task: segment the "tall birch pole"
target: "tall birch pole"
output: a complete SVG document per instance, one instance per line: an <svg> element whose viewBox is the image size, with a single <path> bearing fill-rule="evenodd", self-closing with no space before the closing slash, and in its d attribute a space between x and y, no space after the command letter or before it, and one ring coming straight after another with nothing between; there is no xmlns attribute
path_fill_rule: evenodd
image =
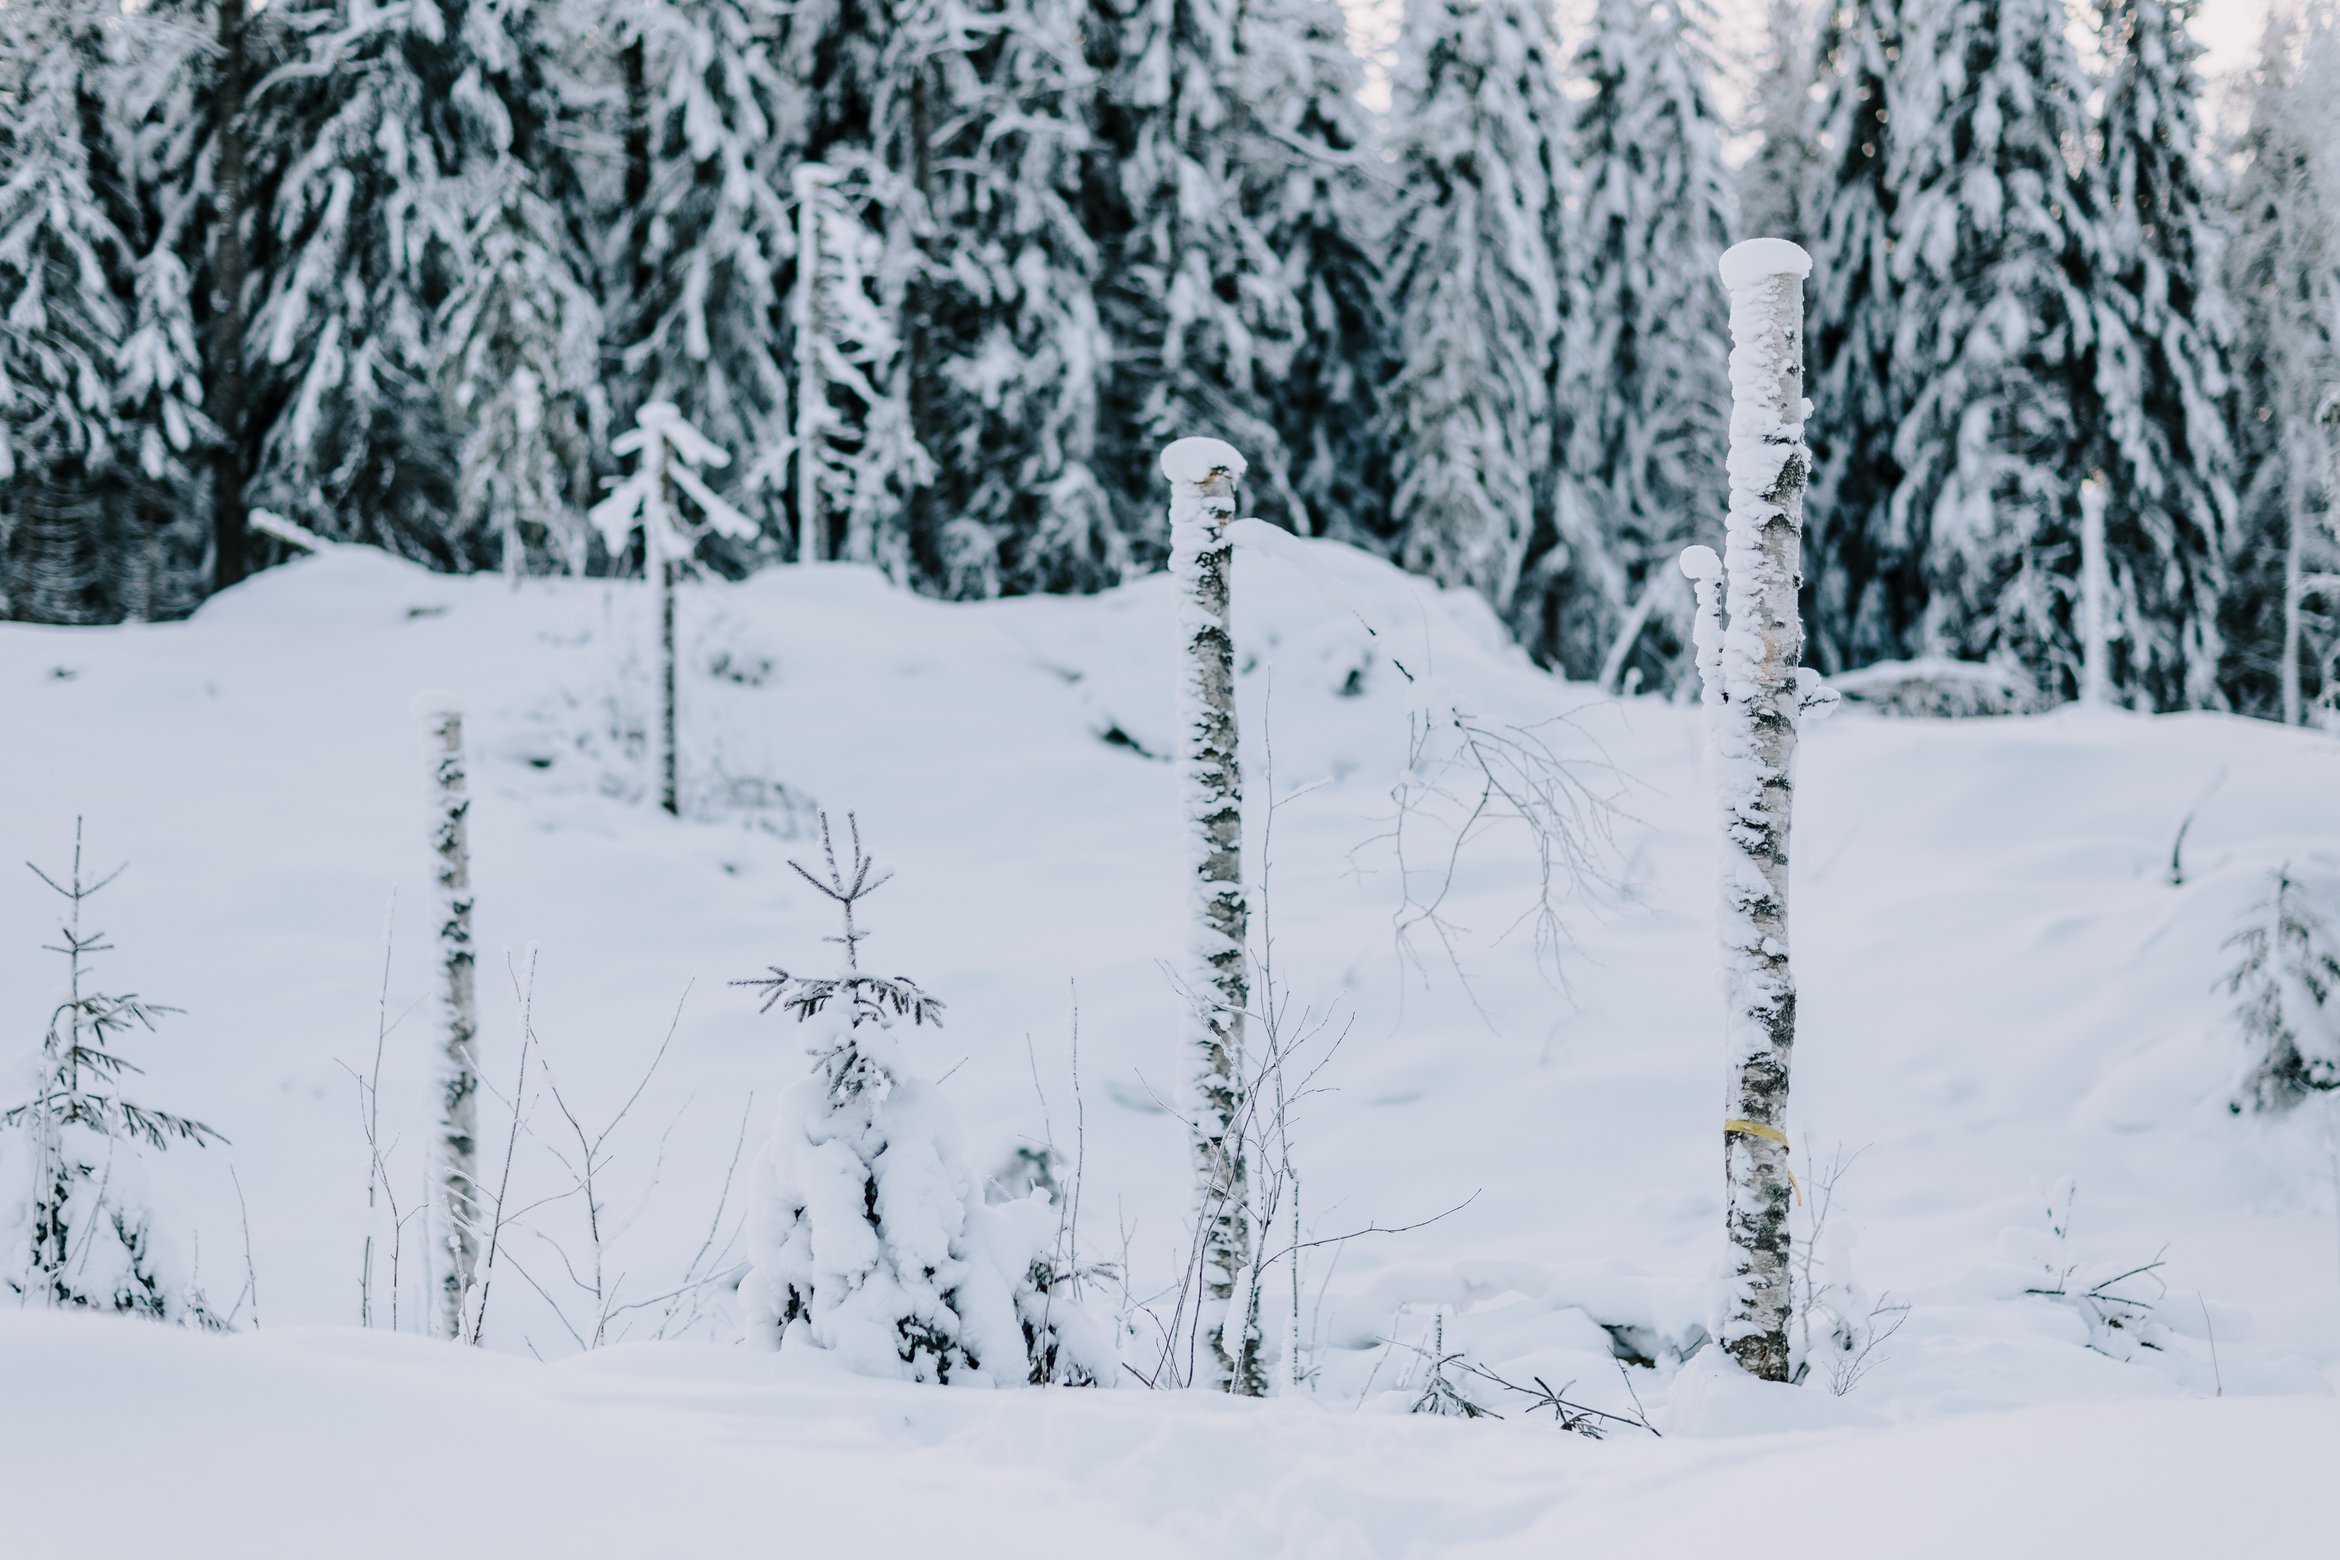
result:
<svg viewBox="0 0 2340 1560"><path fill-rule="evenodd" d="M1176 584L1179 640L1178 733L1190 869L1191 919L1185 976L1189 1001L1186 1034L1194 1097L1192 1156L1197 1179L1200 1263L1195 1383L1253 1397L1266 1393L1255 1295L1244 1281L1252 1268L1252 1238L1243 1140L1247 909L1242 880L1242 803L1230 614L1232 547L1227 531L1246 461L1233 447L1213 438L1184 438L1164 449L1160 467L1170 486L1171 566Z"/></svg>
<svg viewBox="0 0 2340 1560"><path fill-rule="evenodd" d="M424 725L430 830L438 904L439 1004L443 1048L439 1063L440 1107L434 1186L446 1260L439 1275L438 1336L459 1340L478 1259L476 1142L478 1079L475 1046L477 1032L475 959L472 935L473 893L469 876L467 816L469 804L461 709L449 695L426 695L418 703Z"/></svg>
<svg viewBox="0 0 2340 1560"><path fill-rule="evenodd" d="M1802 503L1811 461L1804 437L1802 284L1811 264L1803 249L1781 239L1755 239L1726 251L1720 269L1731 303L1733 405L1728 460L1727 566L1706 546L1687 548L1680 563L1696 589L1695 637L1721 813L1720 931L1729 1083L1722 1129L1726 1177L1726 1232L1734 1258L1722 1305L1720 1341L1746 1371L1764 1380L1788 1380L1791 1292L1788 1217L1792 1187L1786 1126L1796 991L1789 966L1788 855L1795 753L1800 715L1828 704L1815 675L1800 667L1803 633L1798 608Z"/></svg>
<svg viewBox="0 0 2340 1560"><path fill-rule="evenodd" d="M798 207L798 244L795 279L791 302L797 375L795 431L800 564L818 561L825 552L825 519L822 508L820 449L828 394L821 357L819 292L822 267L822 190L836 180L836 172L824 164L806 162L795 167L792 180Z"/></svg>

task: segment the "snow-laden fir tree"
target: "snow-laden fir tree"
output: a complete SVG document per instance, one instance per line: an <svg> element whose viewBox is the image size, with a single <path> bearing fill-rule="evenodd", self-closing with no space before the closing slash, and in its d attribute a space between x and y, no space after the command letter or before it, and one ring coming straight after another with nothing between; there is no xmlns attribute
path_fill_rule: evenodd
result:
<svg viewBox="0 0 2340 1560"><path fill-rule="evenodd" d="M1816 69L1824 62L1815 45L1816 9L1837 15L1834 0L1769 0L1765 8L1764 51L1747 113L1748 127L1757 140L1736 175L1738 230L1749 235L1781 236L1806 244L1814 238L1812 196L1824 168L1813 96Z"/></svg>
<svg viewBox="0 0 2340 1560"><path fill-rule="evenodd" d="M218 436L203 408L206 391L194 292L203 262L203 190L209 146L206 94L212 72L205 27L213 7L196 0L161 0L122 14L115 27L109 122L120 148L122 231L132 250L125 336L116 360L116 392L121 448L119 474L129 512L110 608L134 621L182 615L199 591L199 567L208 528L209 460Z"/></svg>
<svg viewBox="0 0 2340 1560"><path fill-rule="evenodd" d="M681 574L702 542L712 535L744 545L756 536L755 522L720 496L698 474L701 468L720 470L730 463L729 455L695 429L672 403L654 402L639 409L634 426L612 443L614 455L635 457L635 469L588 513L612 559L624 558L638 532L645 579L655 591L658 607L657 673L659 692L655 762L661 806L670 816L680 813L677 595ZM688 520L678 499L688 497L702 518L697 525Z"/></svg>
<svg viewBox="0 0 2340 1560"><path fill-rule="evenodd" d="M1891 97L1896 279L1902 292L1891 378L1910 399L1894 442L1901 478L1891 503L1890 528L1920 550L1927 601L1911 653L2017 662L2047 692L2069 692L2078 672L2073 626L2080 478L2088 471L2096 301L2086 288L2100 250L2092 185L2077 172L2087 86L2070 43L2063 0L1956 0L1904 18L1906 70Z"/></svg>
<svg viewBox="0 0 2340 1560"><path fill-rule="evenodd" d="M2235 1000L2233 1026L2249 1052L2248 1070L2234 1110L2284 1111L2320 1093L2340 1090L2340 920L2336 920L2329 880L2302 879L2287 866L2274 873L2267 894L2226 944L2237 955L2222 984Z"/></svg>
<svg viewBox="0 0 2340 1560"><path fill-rule="evenodd" d="M2320 421L2340 376L2340 31L2327 9L2304 36L2283 12L2271 19L2251 81L2250 112L2234 205L2237 230L2229 261L2230 288L2241 320L2236 350L2238 443L2243 481L2240 530L2225 622L2230 654L2226 677L2236 706L2298 724L2314 699L2331 700L2340 653L2340 473L2331 462L2339 430Z"/></svg>
<svg viewBox="0 0 2340 1560"><path fill-rule="evenodd" d="M1178 599L1178 757L1188 850L1191 921L1181 974L1187 1011L1183 1029L1192 1081L1190 1129L1197 1198L1194 1384L1256 1397L1266 1392L1256 1285L1244 1284L1255 1262L1244 1136L1247 1122L1244 1032L1250 992L1246 965L1248 912L1242 872L1242 792L1231 625L1232 541L1227 532L1247 463L1234 448L1216 439L1189 436L1164 448L1159 467L1170 488L1171 567Z"/></svg>
<svg viewBox="0 0 2340 1560"><path fill-rule="evenodd" d="M748 1214L748 1273L741 1289L748 1338L771 1347L828 1349L855 1372L920 1381L1006 1385L1032 1380L1100 1380L1113 1365L1104 1337L1067 1293L1052 1293L1051 1248L1058 1220L1044 1196L990 1207L964 1159L951 1113L935 1087L916 1074L905 1042L940 1024L943 1004L906 977L871 974L860 965L863 901L892 876L876 869L850 819L850 856L841 861L824 814L822 872L791 865L841 912L840 958L833 974L811 975L775 967L754 985L799 1028L813 1071L783 1095L770 1141L753 1173Z"/></svg>
<svg viewBox="0 0 2340 1560"><path fill-rule="evenodd" d="M1348 41L1347 13L1337 0L1251 0L1238 19L1238 62L1248 120L1244 164L1245 203L1257 210L1264 240L1279 265L1279 284L1298 305L1297 339L1270 400L1302 511L1289 518L1307 531L1370 546L1386 545L1391 532L1388 453L1378 424L1394 334L1381 270L1388 210L1397 193L1388 168L1376 154L1373 119L1359 97L1364 72Z"/></svg>
<svg viewBox="0 0 2340 1560"><path fill-rule="evenodd" d="M1397 334L1396 373L1387 390L1387 433L1394 469L1393 511L1404 565L1444 584L1476 589L1503 612L1511 606L1541 505L1553 439L1551 377L1559 337L1561 257L1552 246L1563 181L1560 140L1566 125L1548 8L1533 0L1412 0L1405 9L1390 131L1399 188L1388 275ZM1606 564L1597 537L1563 540L1571 584ZM1610 600L1618 589L1605 581L1588 594Z"/></svg>
<svg viewBox="0 0 2340 1560"><path fill-rule="evenodd" d="M1575 63L1590 92L1578 103L1572 148L1580 190L1559 412L1566 436L1558 533L1573 545L1564 573L1544 558L1529 562L1538 593L1561 591L1574 608L1522 618L1531 646L1573 674L1666 687L1689 640L1689 602L1671 562L1719 491L1727 399L1724 304L1712 280L1729 235L1729 208L1716 119L1701 79L1699 43L1690 18L1674 0L1599 0Z"/></svg>
<svg viewBox="0 0 2340 1560"><path fill-rule="evenodd" d="M1828 7L1815 42L1823 94L1816 108L1820 165L1808 201L1814 269L1810 333L1813 473L1805 537L1805 601L1813 660L1825 671L1836 672L1909 655L1924 602L1920 560L1908 536L1895 531L1891 502L1899 479L1893 445L1912 388L1894 379L1893 356L1901 304L1893 268L1896 188L1889 175L1897 126L1891 103L1912 65L1902 57L1898 0L1850 0Z"/></svg>
<svg viewBox="0 0 2340 1560"><path fill-rule="evenodd" d="M1123 527L1138 541L1148 564L1164 555L1158 498L1150 479L1155 455L1165 444L1203 428L1215 430L1250 452L1256 508L1263 518L1300 529L1300 502L1276 425L1278 387L1290 364L1303 314L1256 213L1240 198L1248 141L1236 0L1099 0L1089 43L1101 73L1095 120L1099 136L1087 201L1091 233L1104 244L1106 261L1100 307L1115 356L1104 399L1101 466L1115 480Z"/></svg>
<svg viewBox="0 0 2340 1560"><path fill-rule="evenodd" d="M127 1044L174 1010L135 995L97 990L90 961L113 946L82 920L89 899L119 876L121 868L93 879L85 874L78 821L73 862L61 880L34 867L35 876L67 903L54 951L65 961L64 992L41 1039L29 1097L0 1110L0 1174L12 1197L0 1206L0 1287L24 1305L129 1313L177 1323L220 1326L197 1286L191 1245L183 1246L159 1219L146 1157L182 1143L201 1148L222 1139L208 1125L127 1099L123 1085L141 1070L124 1054Z"/></svg>
<svg viewBox="0 0 2340 1560"><path fill-rule="evenodd" d="M329 539L371 542L406 556L450 566L494 556L462 545L446 519L455 506L456 447L439 390L433 323L438 304L465 263L469 243L459 193L462 127L450 93L460 56L439 0L376 6L371 0L330 0L286 21L303 42L297 54L256 86L254 133L291 157L255 196L267 238L256 260L257 304L250 323L249 355L261 432L252 500Z"/></svg>
<svg viewBox="0 0 2340 1560"><path fill-rule="evenodd" d="M1089 7L1074 0L987 0L948 6L919 1L896 46L905 80L882 103L886 155L916 203L918 263L907 364L917 434L933 458L933 480L912 492L906 528L908 568L921 587L954 598L1037 591L1097 589L1119 581L1128 561L1127 541L1113 512L1108 475L1099 469L1100 398L1111 361L1095 294L1100 252L1082 220L1082 175L1093 146L1086 111L1095 81L1083 59L1082 24Z"/></svg>
<svg viewBox="0 0 2340 1560"><path fill-rule="evenodd" d="M565 176L547 125L561 110L548 81L555 45L539 9L514 0L472 0L462 14L463 73L454 86L456 101L471 123L466 141L475 161L462 175L461 197L469 254L435 321L438 371L457 439L457 525L492 546L508 579L528 571L529 544L574 575L585 571L590 533L583 516L584 483L592 473L601 402L597 371L603 324L586 249L557 196L575 180Z"/></svg>
<svg viewBox="0 0 2340 1560"><path fill-rule="evenodd" d="M615 410L623 418L652 403L669 403L710 441L738 456L725 495L774 542L786 532L791 368L782 311L784 276L795 246L789 196L790 144L783 125L794 112L795 88L772 54L777 8L770 0L714 0L697 6L645 0L638 15L647 81L646 191L643 203L626 213L628 295L612 315L622 372Z"/></svg>
<svg viewBox="0 0 2340 1560"><path fill-rule="evenodd" d="M0 255L0 609L15 618L61 623L94 622L107 615L103 586L112 551L126 544L110 489L117 436L117 375L128 323L118 284L133 256L120 225L118 150L104 134L112 74L106 33L111 9L102 0L34 0L10 6L0 36Z"/></svg>
<svg viewBox="0 0 2340 1560"><path fill-rule="evenodd" d="M2101 24L2111 68L2100 122L2106 200L2102 249L2106 274L2097 285L2097 446L2092 466L2104 474L2104 565L2110 677L2116 692L2147 708L2200 708L2220 702L2222 557L2236 518L2227 369L2232 323L2223 284L2225 210L2213 161L2202 141L2193 0L2106 0Z"/></svg>
<svg viewBox="0 0 2340 1560"><path fill-rule="evenodd" d="M1730 305L1732 401L1725 559L1702 545L1686 549L1679 561L1696 592L1694 634L1720 818L1719 910L1729 1082L1722 1131L1726 1168L1726 1233L1733 1250L1715 1335L1750 1375L1785 1382L1790 1374L1789 1143L1786 1130L1797 993L1789 961L1789 846L1799 724L1808 711L1823 713L1834 699L1801 664L1800 531L1811 456L1805 442L1803 287L1811 262L1805 251L1782 239L1756 239L1735 246L1719 262Z"/></svg>

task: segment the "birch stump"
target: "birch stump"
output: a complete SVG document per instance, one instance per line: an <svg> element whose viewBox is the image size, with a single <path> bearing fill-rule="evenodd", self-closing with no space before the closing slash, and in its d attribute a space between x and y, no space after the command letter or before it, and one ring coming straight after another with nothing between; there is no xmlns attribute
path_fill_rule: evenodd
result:
<svg viewBox="0 0 2340 1560"><path fill-rule="evenodd" d="M475 1048L477 1029L475 957L472 936L473 893L469 877L467 817L469 800L460 707L444 695L426 695L420 703L425 733L430 834L438 902L437 939L440 968L439 1004L443 1048L439 1063L440 1105L434 1189L447 1257L439 1279L438 1336L460 1340L478 1257L476 1148L478 1079Z"/></svg>
<svg viewBox="0 0 2340 1560"><path fill-rule="evenodd" d="M1253 1397L1266 1392L1254 1294L1242 1293L1253 1255L1243 1137L1247 910L1242 879L1242 810L1230 613L1232 548L1226 525L1234 518L1236 486L1247 464L1234 448L1214 438L1184 438L1164 449L1160 467L1171 488L1172 571L1177 585L1179 650L1178 723L1183 803L1189 847L1192 914L1185 971L1189 1005L1185 1036L1194 1088L1192 1157L1197 1178L1200 1262L1195 1383Z"/></svg>
<svg viewBox="0 0 2340 1560"><path fill-rule="evenodd" d="M1719 1341L1749 1374L1780 1382L1790 1377L1788 1325L1792 1305L1788 1220L1792 1186L1786 1130L1796 994L1789 963L1788 868L1794 764L1800 716L1828 702L1813 675L1800 667L1803 633L1798 608L1802 503L1811 461L1804 437L1802 284L1811 264L1803 249L1780 239L1757 239L1735 246L1722 257L1721 274L1731 302L1733 404L1728 461L1727 560L1705 547L1687 548L1680 563L1696 591L1695 639L1721 814L1720 931L1729 1083L1725 1106L1726 1232L1733 1256L1720 1319Z"/></svg>

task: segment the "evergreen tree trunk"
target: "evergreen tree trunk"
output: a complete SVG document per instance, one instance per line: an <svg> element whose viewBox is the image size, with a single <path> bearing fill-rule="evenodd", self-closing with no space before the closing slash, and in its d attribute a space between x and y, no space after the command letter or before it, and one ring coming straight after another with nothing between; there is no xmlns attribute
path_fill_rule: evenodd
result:
<svg viewBox="0 0 2340 1560"><path fill-rule="evenodd" d="M441 970L441 1018L445 1041L440 1070L441 1106L436 1187L448 1261L440 1280L439 1331L442 1337L460 1340L478 1258L476 1144L478 1078L474 1048L477 1032L475 966L467 836L468 792L461 711L449 701L428 707L424 715L433 813L432 838L440 910L438 934Z"/></svg>
<svg viewBox="0 0 2340 1560"><path fill-rule="evenodd" d="M213 112L218 144L213 175L215 241L211 331L211 376L207 412L220 434L213 456L214 590L224 589L245 578L248 544L245 498L246 388L243 364L246 268L243 230L245 169L244 121L245 71L245 9L243 0L219 0L216 96Z"/></svg>
<svg viewBox="0 0 2340 1560"><path fill-rule="evenodd" d="M1726 252L1721 271L1730 296L1732 408L1726 548L1729 621L1726 629L1716 602L1722 569L1710 550L1693 547L1682 560L1698 591L1696 636L1722 811L1721 931L1730 1086L1725 1132L1726 1231L1735 1255L1720 1336L1724 1347L1750 1374L1769 1381L1789 1379L1789 1143L1785 1133L1796 1002L1788 940L1788 851L1795 752L1804 694L1799 593L1802 508L1811 459L1803 437L1803 282L1811 262L1801 249L1780 239L1757 239Z"/></svg>
<svg viewBox="0 0 2340 1560"><path fill-rule="evenodd" d="M825 555L825 518L822 512L820 444L823 436L826 390L819 350L821 245L819 189L830 180L829 170L818 164L799 164L792 178L798 206L798 242L792 312L796 341L796 420L797 500L800 564L818 561Z"/></svg>
<svg viewBox="0 0 2340 1560"><path fill-rule="evenodd" d="M1230 613L1232 546L1227 531L1245 461L1233 448L1216 439L1184 438L1164 449L1160 467L1171 488L1172 570L1178 584L1180 655L1179 726L1192 880L1187 1037L1194 1082L1193 1157L1197 1177L1200 1263L1197 1327L1201 1350L1194 1382L1247 1396L1265 1395L1255 1296L1237 1293L1251 1269L1252 1244L1242 1131L1244 1110L1243 1031L1248 992L1245 962L1247 911L1242 879L1242 810Z"/></svg>
<svg viewBox="0 0 2340 1560"><path fill-rule="evenodd" d="M679 816L679 787L676 608L679 559L663 556L656 565L660 603L660 715L661 806L671 816Z"/></svg>

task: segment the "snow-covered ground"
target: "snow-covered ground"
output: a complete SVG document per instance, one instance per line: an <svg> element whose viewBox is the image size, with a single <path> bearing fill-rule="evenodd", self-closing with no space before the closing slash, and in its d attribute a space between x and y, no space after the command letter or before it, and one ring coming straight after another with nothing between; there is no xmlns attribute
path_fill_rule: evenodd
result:
<svg viewBox="0 0 2340 1560"><path fill-rule="evenodd" d="M1026 1553L1038 1541L1170 1554L1691 1553L1723 1540L1749 1554L2315 1553L2315 1498L2340 1449L2340 1222L2323 1124L2231 1116L2240 1049L2225 1031L2222 942L2280 862L2340 869L2340 744L2256 723L2074 711L2011 721L1899 722L1850 709L1804 734L1795 836L1797 1241L1841 1152L1815 1280L1884 1338L1842 1396L1827 1354L1797 1389L1735 1381L1697 1351L1720 1247L1722 1077L1712 915L1714 840L1693 709L1600 698L1528 668L1480 608L1349 552L1244 527L1235 591L1255 898L1292 1011L1331 1016L1292 1136L1307 1240L1442 1219L1307 1251L1297 1324L1312 1395L1255 1406L1158 1393L917 1390L723 1345L720 1286L664 1301L688 1271L724 1267L746 1165L708 1239L728 1165L802 1061L792 1034L728 981L827 956L828 910L788 869L812 805L853 812L896 880L873 901L868 957L944 998L948 1027L914 1038L985 1168L1045 1139L1080 1167L1081 1257L1127 1267L1101 1294L1143 1332L1185 1256L1188 1183L1176 1035L1184 856L1169 744L1173 636L1166 578L1094 598L938 605L848 566L779 570L686 599L684 821L643 799L649 601L639 585L438 578L356 549L275 569L180 625L94 631L0 627L11 734L0 782L8 858L59 863L83 815L95 863L130 868L94 905L109 981L187 1010L137 1046L143 1095L219 1127L231 1146L160 1163L215 1300L244 1286L247 1221L259 1333L225 1340L70 1318L0 1315L0 1483L27 1553L79 1553L99 1509L201 1555L684 1553L721 1539ZM568 1100L591 1124L618 1111L682 1003L672 1051L610 1141L608 1273L622 1276L621 1346L575 1358L587 1306L563 1269L588 1251L573 1200L533 1214L492 1297L485 1354L355 1329L368 1228L388 1325L387 1221L370 1217L357 1079L380 1061L383 1136L402 1205L419 1198L430 1118L429 893L416 691L454 689L470 707L486 1073L507 1092L519 1036L511 970L536 946L535 1029ZM1534 727L1611 806L1602 877L1572 899L1554 974L1537 960L1531 842L1498 818L1452 853L1451 952L1410 912L1445 878L1467 770L1415 776L1396 842L1414 718L1457 707L1494 733ZM1404 1418L1436 1316L1449 1348L1494 1374L1657 1423L1593 1444L1483 1378L1469 1388L1500 1423ZM0 896L0 1049L14 1078L58 994L49 897L26 873ZM559 1190L557 1115L533 1085L511 1205ZM2078 1292L2158 1259L2113 1292L2153 1303L2140 1326L2108 1327ZM399 1321L421 1315L417 1231L401 1241ZM1268 1284L1278 1370L1293 1301L1281 1268ZM488 1101L487 1157L502 1155L504 1108Z"/></svg>

